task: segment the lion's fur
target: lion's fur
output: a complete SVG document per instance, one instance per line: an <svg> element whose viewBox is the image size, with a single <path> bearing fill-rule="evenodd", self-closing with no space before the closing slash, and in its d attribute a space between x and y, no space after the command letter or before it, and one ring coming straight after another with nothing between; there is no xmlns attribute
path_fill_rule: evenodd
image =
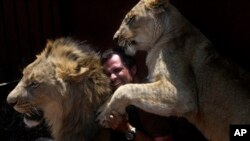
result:
<svg viewBox="0 0 250 141"><path fill-rule="evenodd" d="M172 115L185 117L197 127L209 140L216 141L229 141L229 130L230 124L250 124L250 76L249 72L221 57L213 47L211 42L197 29L188 22L168 0L142 0L137 4L127 14L114 36L119 45L124 47L127 53L134 54L136 50L143 50L147 51L146 63L148 68L150 83L140 84L129 84L119 87L108 102L103 105L99 110L101 112L98 119L102 125L107 126L105 118L113 109L121 113L125 113L125 107L131 104L151 113L166 116Z"/></svg>
<svg viewBox="0 0 250 141"><path fill-rule="evenodd" d="M8 96L7 101L10 103L15 104L14 108L21 113L29 113L34 108L42 110L44 114L44 117L48 124L51 128L52 134L56 141L81 141L79 140L89 141L96 137L101 128L98 125L95 121L95 113L97 109L110 93L109 80L103 72L100 62L99 55L91 49L89 45L67 38L61 38L54 41L48 41L46 48L41 54L37 56L37 59L26 67L23 72L23 77L15 88ZM105 140L104 136L101 140Z"/></svg>

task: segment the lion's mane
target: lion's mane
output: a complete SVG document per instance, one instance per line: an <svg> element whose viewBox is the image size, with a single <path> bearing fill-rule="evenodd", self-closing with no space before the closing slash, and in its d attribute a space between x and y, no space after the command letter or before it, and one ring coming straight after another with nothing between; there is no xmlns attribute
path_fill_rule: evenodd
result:
<svg viewBox="0 0 250 141"><path fill-rule="evenodd" d="M111 94L109 80L103 72L99 56L89 45L67 38L61 38L54 41L48 41L45 49L41 54L37 56L37 59L25 68L23 72L23 77L17 86L9 95L7 99L8 103L15 103L14 109L22 113L29 113L31 107L41 110L44 114L44 117L48 124L51 128L52 134L56 141L74 141L85 140L83 141L93 140L97 135L101 129L95 121L95 113L100 104ZM28 105L25 109L23 105ZM103 137L102 140L106 140Z"/></svg>

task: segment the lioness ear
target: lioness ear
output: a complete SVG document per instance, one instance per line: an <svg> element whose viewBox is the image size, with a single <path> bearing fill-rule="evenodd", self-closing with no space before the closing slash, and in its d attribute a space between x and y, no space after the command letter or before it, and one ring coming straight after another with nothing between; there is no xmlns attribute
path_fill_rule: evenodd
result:
<svg viewBox="0 0 250 141"><path fill-rule="evenodd" d="M142 0L146 6L147 8L152 9L163 7L167 7L169 4L169 0Z"/></svg>

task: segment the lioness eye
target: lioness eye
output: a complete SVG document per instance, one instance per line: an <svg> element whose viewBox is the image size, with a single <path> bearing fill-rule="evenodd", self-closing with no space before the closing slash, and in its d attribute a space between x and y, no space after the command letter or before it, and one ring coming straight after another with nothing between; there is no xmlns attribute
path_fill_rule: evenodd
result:
<svg viewBox="0 0 250 141"><path fill-rule="evenodd" d="M35 88L37 88L39 85L39 83L34 81L30 84L30 87Z"/></svg>

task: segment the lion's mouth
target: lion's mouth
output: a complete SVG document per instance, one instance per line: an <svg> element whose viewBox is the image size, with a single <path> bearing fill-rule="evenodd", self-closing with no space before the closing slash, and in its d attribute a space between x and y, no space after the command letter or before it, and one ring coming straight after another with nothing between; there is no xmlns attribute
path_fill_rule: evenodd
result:
<svg viewBox="0 0 250 141"><path fill-rule="evenodd" d="M32 127L33 127L37 126L41 124L44 118L43 118L44 116L42 115L44 115L42 111L40 110L36 110L38 109L34 110L33 110L29 113L25 113L24 116L24 122L27 126L31 128Z"/></svg>
<svg viewBox="0 0 250 141"><path fill-rule="evenodd" d="M19 102L19 103L15 104L14 109L18 112L23 114L24 122L28 127L33 127L37 126L41 124L44 118L44 114L42 110L41 110L35 106L30 104L31 103L26 103L22 102L24 103Z"/></svg>

